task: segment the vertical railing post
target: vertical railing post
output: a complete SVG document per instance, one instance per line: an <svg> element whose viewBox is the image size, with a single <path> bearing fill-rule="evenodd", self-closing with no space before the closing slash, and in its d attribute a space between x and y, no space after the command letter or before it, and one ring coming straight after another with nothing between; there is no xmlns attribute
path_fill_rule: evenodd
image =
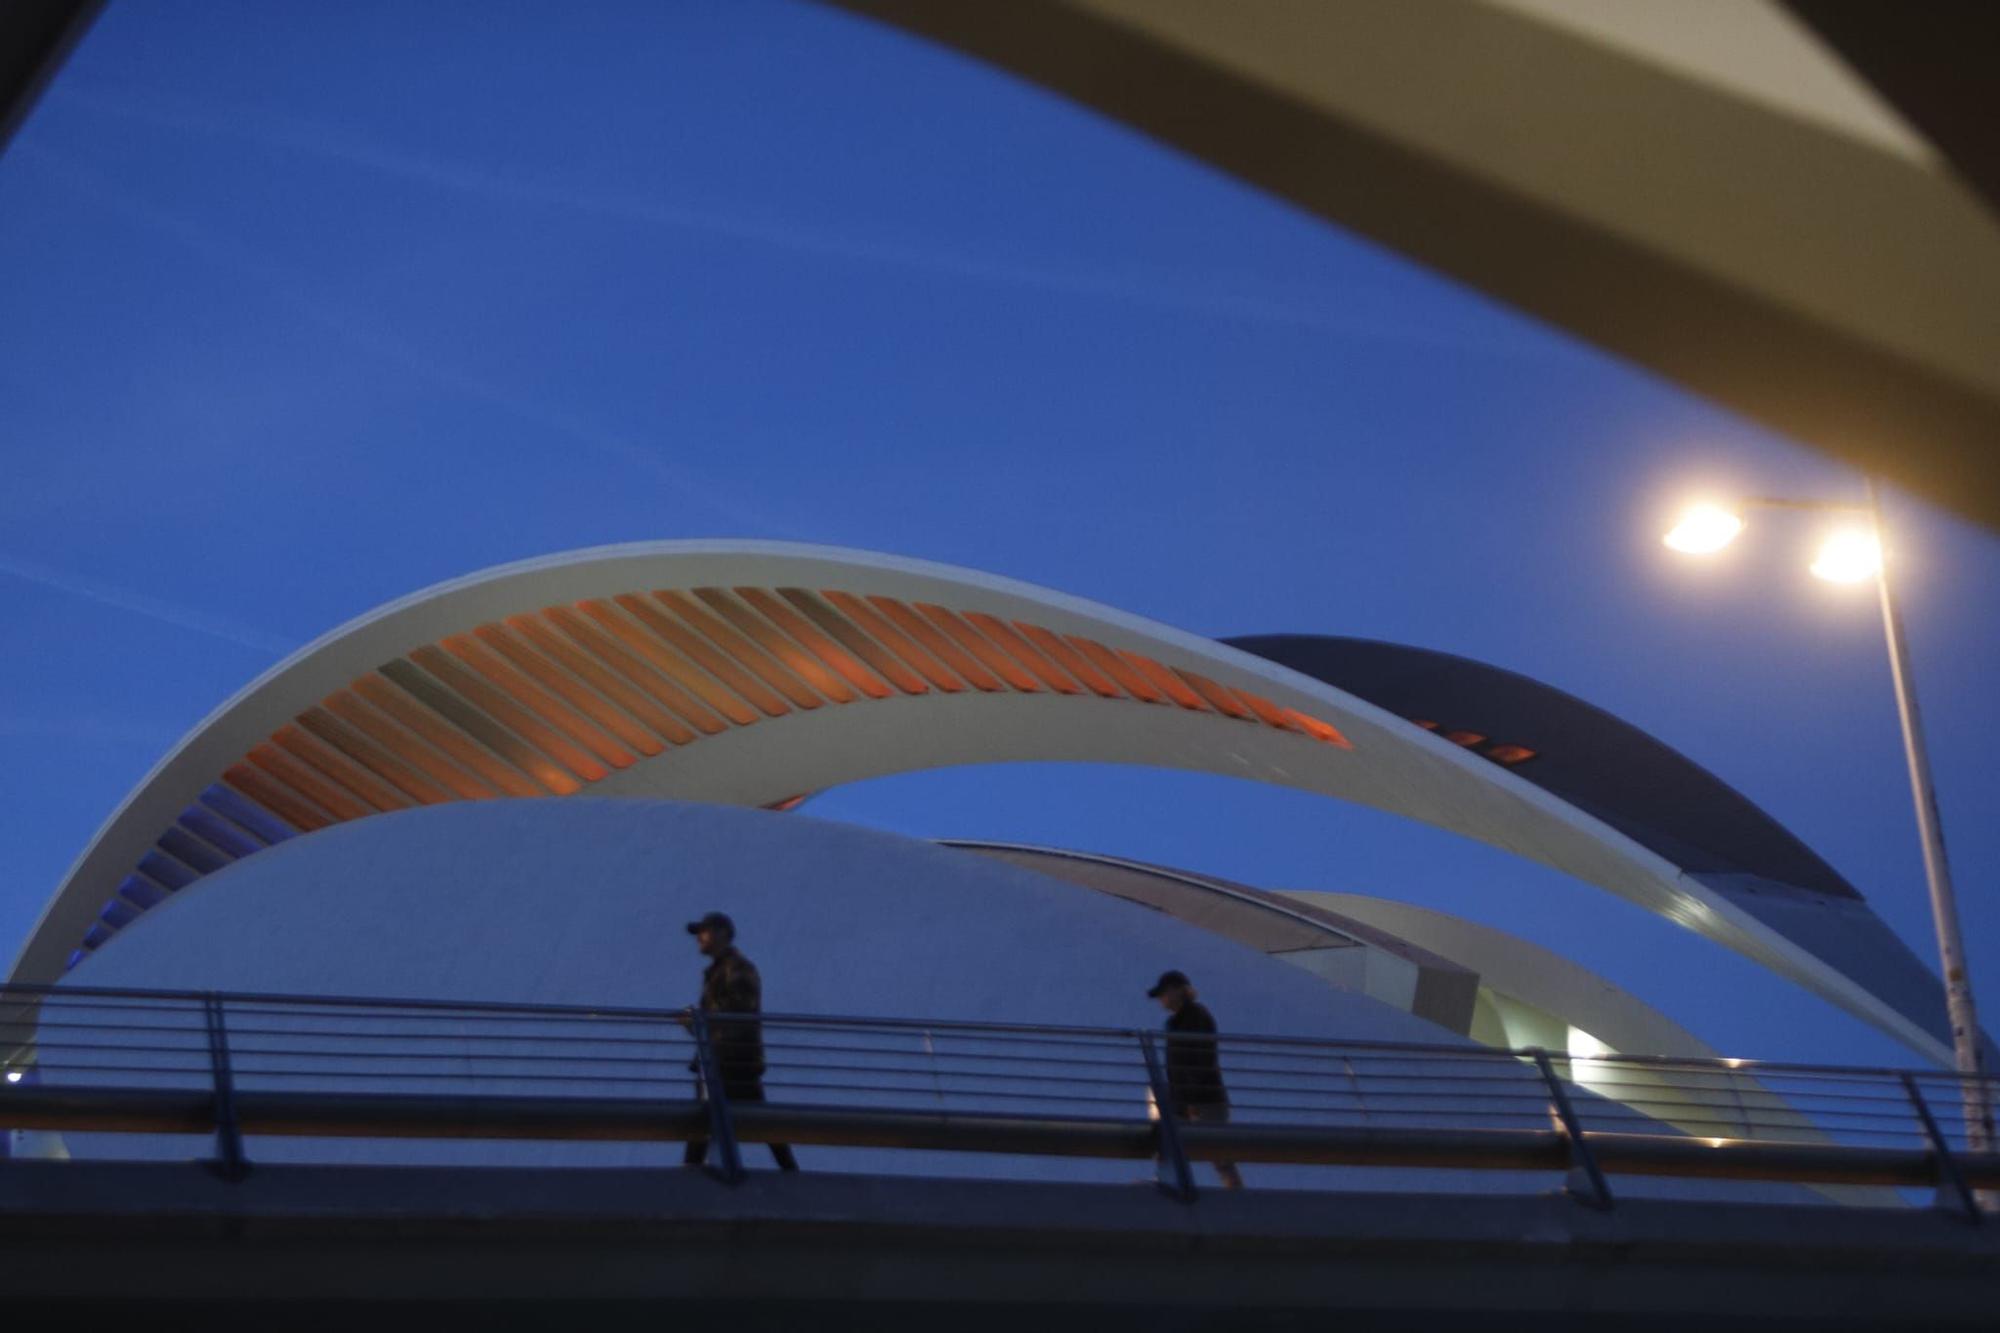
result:
<svg viewBox="0 0 2000 1333"><path fill-rule="evenodd" d="M203 1008L210 1056L213 1116L215 1121L216 1157L211 1168L225 1180L242 1180L248 1173L238 1118L222 996L210 991L204 995Z"/></svg>
<svg viewBox="0 0 2000 1333"><path fill-rule="evenodd" d="M1197 1196L1190 1165L1179 1136L1178 1109L1152 1032L1140 1032L1138 1036L1158 1117L1156 1124L1156 1170L1162 1190L1183 1202L1193 1203Z"/></svg>
<svg viewBox="0 0 2000 1333"><path fill-rule="evenodd" d="M690 1016L690 1027L696 1047L696 1062L709 1122L709 1139L716 1153L722 1178L732 1185L742 1182L745 1176L724 1081L720 1072L706 1013L698 1008Z"/></svg>
<svg viewBox="0 0 2000 1333"><path fill-rule="evenodd" d="M1900 1077L1933 1150L1940 1197L1948 1189L1956 1194L1959 1203L1972 1223L1976 1225L1982 1221L1982 1211L1976 1196L1963 1178L1948 1142L1917 1082L1909 1072L1903 1072Z"/></svg>
<svg viewBox="0 0 2000 1333"><path fill-rule="evenodd" d="M1528 1050L1545 1082L1553 1110L1568 1142L1570 1163L1566 1187L1570 1194L1598 1209L1608 1210L1612 1205L1612 1198L1604 1177L1594 1159L1566 1090L1555 1074L1547 1050L1537 1047Z"/></svg>

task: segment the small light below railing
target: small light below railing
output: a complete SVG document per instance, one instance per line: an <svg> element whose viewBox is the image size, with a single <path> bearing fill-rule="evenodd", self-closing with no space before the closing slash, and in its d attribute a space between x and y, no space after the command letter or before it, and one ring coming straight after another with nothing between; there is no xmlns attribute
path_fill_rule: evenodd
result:
<svg viewBox="0 0 2000 1333"><path fill-rule="evenodd" d="M23 1077L22 1071L15 1069L6 1070L5 1076L6 1082L10 1084L15 1084L20 1082Z"/></svg>

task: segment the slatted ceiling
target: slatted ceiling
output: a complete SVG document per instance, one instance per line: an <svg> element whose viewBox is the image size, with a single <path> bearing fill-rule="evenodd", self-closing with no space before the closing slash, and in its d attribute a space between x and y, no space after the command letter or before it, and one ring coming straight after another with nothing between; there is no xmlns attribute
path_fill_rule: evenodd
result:
<svg viewBox="0 0 2000 1333"><path fill-rule="evenodd" d="M1205 700L1175 673L1151 657L1128 650L1118 650L1120 657L1140 671L1145 678L1175 704L1190 711L1203 712L1211 711Z"/></svg>
<svg viewBox="0 0 2000 1333"><path fill-rule="evenodd" d="M825 700L775 657L683 593L672 590L656 590L652 596L722 653L721 661L746 667L765 685L775 690L796 707L808 710L819 707Z"/></svg>
<svg viewBox="0 0 2000 1333"><path fill-rule="evenodd" d="M183 811L177 822L195 836L233 859L240 859L264 848L266 844L198 804Z"/></svg>
<svg viewBox="0 0 2000 1333"><path fill-rule="evenodd" d="M658 707L666 707L711 738L731 728L727 721L704 703L650 667L645 657L624 646L624 640L601 627L597 619L564 606L550 606L545 613L573 640L611 666ZM621 632L639 632L608 604L599 607ZM661 649L648 638L641 637L648 652Z"/></svg>
<svg viewBox="0 0 2000 1333"><path fill-rule="evenodd" d="M473 631L476 637L519 670L542 685L639 755L652 756L663 752L666 744L643 725L616 706L617 701L590 687L596 683L536 651L517 632L496 624L485 624ZM671 722L672 729L692 739L692 733Z"/></svg>
<svg viewBox="0 0 2000 1333"><path fill-rule="evenodd" d="M1284 715L1314 739L1350 750L1353 746L1337 729L1319 719L1292 709L1284 709Z"/></svg>
<svg viewBox="0 0 2000 1333"><path fill-rule="evenodd" d="M664 642L668 654L682 660L687 682L698 685L703 698L741 726L758 721L758 711L769 716L782 716L791 710L781 697L650 598L640 594L624 594L614 599L647 633Z"/></svg>
<svg viewBox="0 0 2000 1333"><path fill-rule="evenodd" d="M822 590L827 602L906 665L914 669L932 686L946 693L961 693L967 686L943 664L929 654L916 642L858 597L836 590Z"/></svg>
<svg viewBox="0 0 2000 1333"><path fill-rule="evenodd" d="M599 629L608 631L629 654L641 658L656 674L674 685L675 693L699 699L703 714L715 714L743 726L758 721L758 711L715 681L661 637L609 602L593 601L580 602L579 607ZM653 612L656 619L665 620L664 612Z"/></svg>
<svg viewBox="0 0 2000 1333"><path fill-rule="evenodd" d="M375 674L354 681L353 688L372 704L506 796L541 797L547 791L502 757L511 748L527 759L525 744L506 735L504 730L424 674L414 664L399 659L383 664Z"/></svg>
<svg viewBox="0 0 2000 1333"><path fill-rule="evenodd" d="M636 729L640 735L617 734L651 756L661 752L662 742L682 746L694 741L694 730L666 710L666 706L627 676L607 658L582 645L585 641L557 627L553 612L543 612L549 616L508 616L508 626L573 676L645 726ZM632 662L632 670L651 675L639 662ZM572 612L579 630L591 627ZM727 726L722 719L712 719L717 730ZM689 709L699 709L691 700Z"/></svg>
<svg viewBox="0 0 2000 1333"><path fill-rule="evenodd" d="M868 597L869 603L940 662L982 692L1004 692L1005 685L929 621L900 600L877 595Z"/></svg>
<svg viewBox="0 0 2000 1333"><path fill-rule="evenodd" d="M208 844L177 824L162 832L156 846L200 875L212 873L233 862L235 858Z"/></svg>
<svg viewBox="0 0 2000 1333"><path fill-rule="evenodd" d="M273 813L220 783L216 783L203 790L199 799L207 807L268 844L275 844L295 836L297 831Z"/></svg>
<svg viewBox="0 0 2000 1333"><path fill-rule="evenodd" d="M856 693L841 676L766 618L759 615L721 588L695 588L694 593L702 602L821 695L837 703L853 702Z"/></svg>
<svg viewBox="0 0 2000 1333"><path fill-rule="evenodd" d="M395 788L410 804L443 804L456 798L452 792L331 711L329 706L316 706L300 713L297 720L301 729L308 732ZM386 719L379 719L378 730L393 738L405 750L422 750L421 741L396 731ZM345 696L344 701L352 704L350 711L366 710L355 696Z"/></svg>
<svg viewBox="0 0 2000 1333"><path fill-rule="evenodd" d="M1198 674L1177 668L1176 674L1199 693L1213 708L1231 718L1253 722L1257 719L1248 706L1231 691L1218 683Z"/></svg>
<svg viewBox="0 0 2000 1333"><path fill-rule="evenodd" d="M915 603L915 610L965 652L969 653L988 671L1017 692L1040 693L1043 687L1034 674L1026 670L964 619L949 609L930 603Z"/></svg>
<svg viewBox="0 0 2000 1333"><path fill-rule="evenodd" d="M104 908L72 964L170 893L275 841L386 810L498 795L568 795L667 748L801 708L941 690L1064 694L1177 705L1352 748L1338 730L1316 718L1138 653L977 612L834 590L711 588L627 594L512 616L410 651L304 711L253 747L167 829ZM1491 757L1513 763L1533 754L1497 746ZM802 795L771 807L793 809Z"/></svg>
<svg viewBox="0 0 2000 1333"><path fill-rule="evenodd" d="M379 811L410 808L412 801L372 771L348 759L340 752L295 724L279 728L271 737L275 744L340 786L360 797Z"/></svg>
<svg viewBox="0 0 2000 1333"><path fill-rule="evenodd" d="M621 769L636 763L638 757L580 713L522 673L481 642L467 635L452 635L442 641L445 651L473 670L544 727L553 728L553 736L573 747L580 746L602 764ZM550 752L589 781L600 781L607 772L599 766L594 774L570 762L570 756L559 749ZM542 745L541 738L532 734L528 738Z"/></svg>
<svg viewBox="0 0 2000 1333"><path fill-rule="evenodd" d="M831 605L807 589L787 587L777 589L779 595L881 676L906 694L920 695L930 690L923 676L869 637Z"/></svg>
<svg viewBox="0 0 2000 1333"><path fill-rule="evenodd" d="M754 587L739 587L733 590L738 598L860 692L872 699L889 698L897 692L892 685L795 609L768 590Z"/></svg>
<svg viewBox="0 0 2000 1333"><path fill-rule="evenodd" d="M196 872L155 847L141 858L137 870L167 891L177 891L192 883L199 877Z"/></svg>
<svg viewBox="0 0 2000 1333"><path fill-rule="evenodd" d="M1067 640L1095 666L1114 681L1127 694L1143 702L1161 704L1168 702L1163 693L1151 684L1139 670L1110 648L1094 640L1082 636L1070 635Z"/></svg>
<svg viewBox="0 0 2000 1333"><path fill-rule="evenodd" d="M1112 678L1097 669L1075 648L1060 636L1042 627L1017 620L1013 627L1099 697L1122 700L1125 695Z"/></svg>
<svg viewBox="0 0 2000 1333"><path fill-rule="evenodd" d="M292 758L268 741L252 747L247 756L249 763L307 798L334 817L335 822L357 818L376 811L357 795Z"/></svg>
<svg viewBox="0 0 2000 1333"><path fill-rule="evenodd" d="M426 737L421 727L437 726L449 734L450 745L466 744L461 737L445 728L380 679L372 676L353 682L348 689L331 694L323 701L325 708L449 793L448 799L487 799L501 794L500 790L479 777L476 772L448 758L451 752ZM404 712L417 715L414 721L403 720L398 714ZM392 770L377 765L377 771L390 775Z"/></svg>
<svg viewBox="0 0 2000 1333"><path fill-rule="evenodd" d="M250 800L274 813L301 832L311 832L337 822L311 802L247 763L238 763L225 771L224 780L231 787Z"/></svg>
<svg viewBox="0 0 2000 1333"><path fill-rule="evenodd" d="M1067 695L1081 694L1086 690L1050 659L1004 622L993 616L976 612L966 612L965 619L983 633L985 637L1053 691Z"/></svg>

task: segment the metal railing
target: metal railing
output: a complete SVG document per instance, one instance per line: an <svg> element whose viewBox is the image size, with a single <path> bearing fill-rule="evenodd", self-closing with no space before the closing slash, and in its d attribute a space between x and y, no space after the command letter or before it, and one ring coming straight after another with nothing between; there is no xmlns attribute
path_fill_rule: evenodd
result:
<svg viewBox="0 0 2000 1333"><path fill-rule="evenodd" d="M1194 1161L1563 1171L1579 1199L1609 1208L1617 1174L1937 1188L1940 1200L1978 1220L1978 1191L2000 1187L2000 1153L1969 1148L1966 1109L1978 1092L1959 1074L1723 1060L1697 1060L1223 1034L1215 1040L1229 1094L1229 1117L1158 1115L1173 1104L1168 1040L1148 1030L765 1014L754 1021L679 1011L62 987L0 987L0 1129L213 1136L215 1170L232 1179L251 1169L244 1139L262 1136L404 1139L712 1141L725 1179L741 1179L743 1142L1155 1160L1163 1187L1192 1200Z"/></svg>

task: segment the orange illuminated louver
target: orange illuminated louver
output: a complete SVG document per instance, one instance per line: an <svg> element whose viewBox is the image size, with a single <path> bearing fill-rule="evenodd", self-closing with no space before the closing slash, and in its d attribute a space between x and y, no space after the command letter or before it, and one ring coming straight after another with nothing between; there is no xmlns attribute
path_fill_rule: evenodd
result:
<svg viewBox="0 0 2000 1333"><path fill-rule="evenodd" d="M837 704L851 702L855 696L854 691L843 678L771 622L719 588L699 588L694 592L705 604L815 690Z"/></svg>
<svg viewBox="0 0 2000 1333"><path fill-rule="evenodd" d="M907 635L858 597L836 590L822 590L825 599L907 666L913 668L932 686L947 693L962 693L966 685Z"/></svg>
<svg viewBox="0 0 2000 1333"><path fill-rule="evenodd" d="M574 794L649 756L799 710L965 691L1165 704L1351 749L1339 731L1318 718L1135 651L987 613L836 589L705 587L628 593L512 615L409 649L308 707L255 744L157 840L131 872L133 883L154 888L115 899L82 941L87 953L166 895L276 840L385 812L461 800ZM1483 751L1497 763L1524 763L1535 751L1503 744ZM1464 745L1484 744L1479 733L1445 733ZM803 795L772 803L772 809L795 809Z"/></svg>
<svg viewBox="0 0 2000 1333"><path fill-rule="evenodd" d="M1524 746L1513 744L1501 744L1490 747L1483 752L1485 757L1503 765L1511 766L1519 764L1535 757L1537 752Z"/></svg>
<svg viewBox="0 0 2000 1333"><path fill-rule="evenodd" d="M1474 748L1484 743L1487 739L1486 735L1480 733L1462 730L1452 730L1439 733L1447 740L1466 748Z"/></svg>

